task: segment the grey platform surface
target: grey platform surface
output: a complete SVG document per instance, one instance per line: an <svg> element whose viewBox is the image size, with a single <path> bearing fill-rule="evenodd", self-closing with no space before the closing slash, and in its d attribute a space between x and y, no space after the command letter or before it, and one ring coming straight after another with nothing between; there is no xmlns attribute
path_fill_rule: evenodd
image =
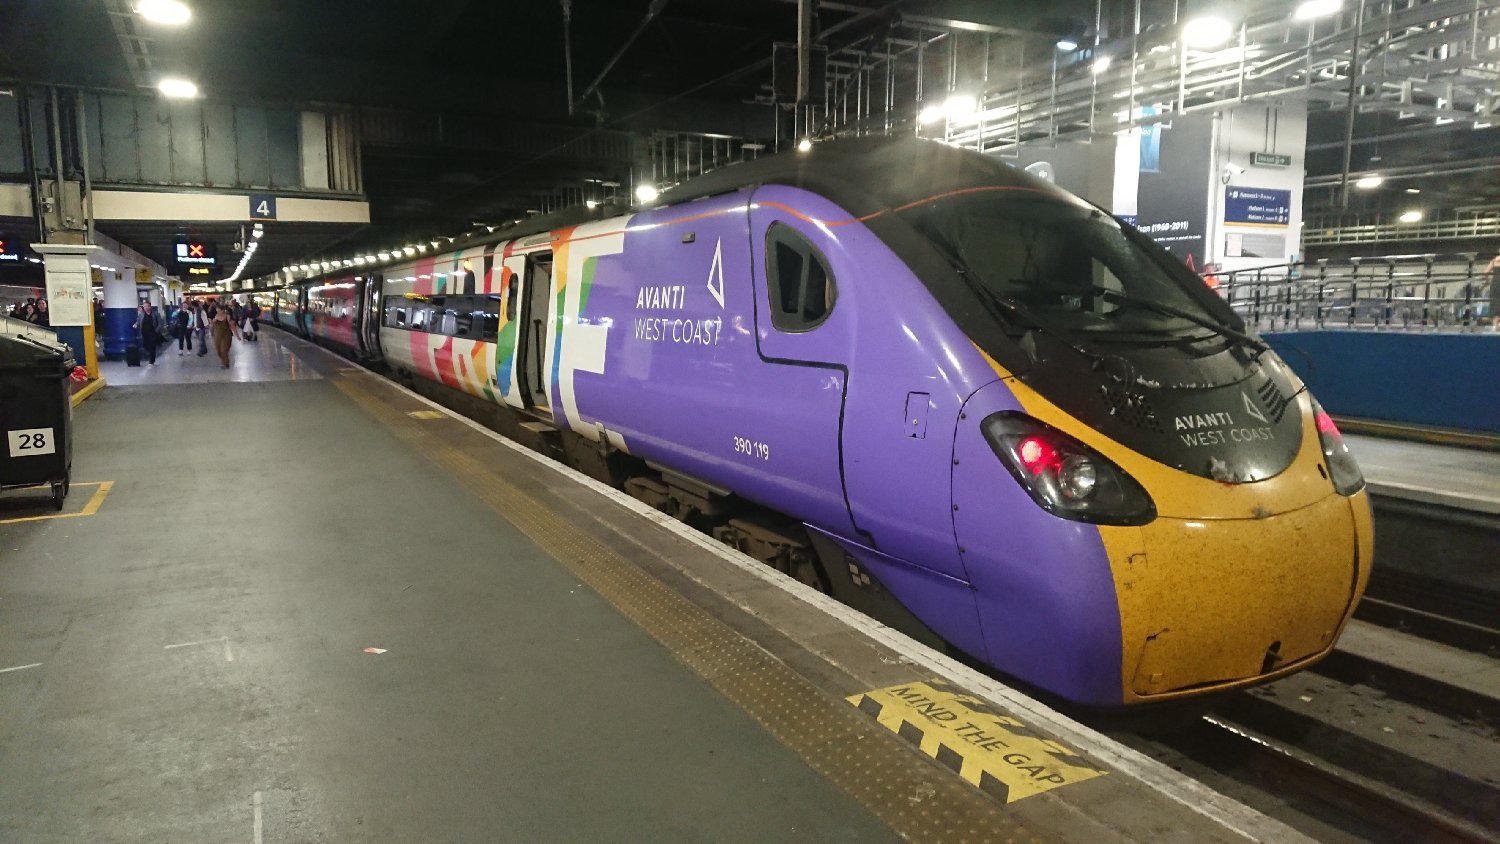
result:
<svg viewBox="0 0 1500 844"><path fill-rule="evenodd" d="M279 332L266 326L260 333L261 340L249 342L235 340L231 345L229 370L222 368L211 344L206 355L198 356L196 344L193 353L179 354L175 340L168 341L158 350L156 366L152 366L143 361L141 366L131 368L123 361L100 360L100 373L110 386L132 386L201 383L230 383L314 380L320 377L312 368L305 365L279 340Z"/></svg>
<svg viewBox="0 0 1500 844"><path fill-rule="evenodd" d="M1500 514L1500 454L1480 450L1359 435L1344 434L1350 449L1365 475L1372 493L1475 511Z"/></svg>
<svg viewBox="0 0 1500 844"><path fill-rule="evenodd" d="M115 482L96 516L0 526L0 670L0 704L0 839L8 843L61 841L250 842L257 822L264 841L889 841L892 833L510 526L324 382L297 379L264 340L254 382L108 388L77 412L75 480ZM175 367L175 351L146 376L165 382L218 381L214 371Z"/></svg>

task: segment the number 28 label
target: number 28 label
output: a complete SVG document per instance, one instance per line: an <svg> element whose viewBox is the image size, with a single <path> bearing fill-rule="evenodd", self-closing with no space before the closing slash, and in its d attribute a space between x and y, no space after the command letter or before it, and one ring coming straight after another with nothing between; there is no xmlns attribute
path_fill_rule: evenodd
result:
<svg viewBox="0 0 1500 844"><path fill-rule="evenodd" d="M51 454L56 452L54 429L50 428L39 428L8 431L7 436L9 448L9 455L14 458L36 456Z"/></svg>

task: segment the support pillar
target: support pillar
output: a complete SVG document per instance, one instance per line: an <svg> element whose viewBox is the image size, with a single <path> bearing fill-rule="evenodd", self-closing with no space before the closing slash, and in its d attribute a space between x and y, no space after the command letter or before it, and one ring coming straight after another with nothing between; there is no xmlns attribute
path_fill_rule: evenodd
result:
<svg viewBox="0 0 1500 844"><path fill-rule="evenodd" d="M123 360L127 346L138 344L134 327L138 298L134 270L128 268L123 271L105 271L103 279L103 293L105 312L104 353L107 360Z"/></svg>

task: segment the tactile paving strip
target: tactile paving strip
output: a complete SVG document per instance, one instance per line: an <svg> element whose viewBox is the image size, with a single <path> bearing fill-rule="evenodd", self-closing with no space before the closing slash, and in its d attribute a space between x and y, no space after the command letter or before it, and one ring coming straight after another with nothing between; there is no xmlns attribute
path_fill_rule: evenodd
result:
<svg viewBox="0 0 1500 844"><path fill-rule="evenodd" d="M337 379L337 387L419 452L455 475L466 487L764 727L769 733L909 841L1040 842L991 798L919 754L849 704L821 690L760 647L615 552L576 529L564 519L478 461L445 442L442 431L457 422L421 424L408 415L419 403L371 377Z"/></svg>

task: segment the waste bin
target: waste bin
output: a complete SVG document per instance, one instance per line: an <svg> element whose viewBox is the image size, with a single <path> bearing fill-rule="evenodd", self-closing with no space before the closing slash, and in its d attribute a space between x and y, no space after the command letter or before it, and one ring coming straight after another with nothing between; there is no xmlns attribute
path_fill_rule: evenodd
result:
<svg viewBox="0 0 1500 844"><path fill-rule="evenodd" d="M72 407L69 377L76 364L69 346L28 336L0 335L0 428L4 434L3 450L0 454L0 489L50 485L53 505L61 510L70 483Z"/></svg>

